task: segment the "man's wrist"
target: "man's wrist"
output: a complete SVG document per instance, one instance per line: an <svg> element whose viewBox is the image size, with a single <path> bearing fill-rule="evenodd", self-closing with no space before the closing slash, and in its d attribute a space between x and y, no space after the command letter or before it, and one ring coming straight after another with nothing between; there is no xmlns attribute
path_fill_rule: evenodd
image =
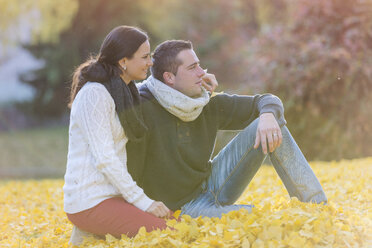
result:
<svg viewBox="0 0 372 248"><path fill-rule="evenodd" d="M271 116L275 118L275 115L271 112L263 112L265 113L260 113L259 117L260 116L261 117L262 116L263 117L273 115Z"/></svg>

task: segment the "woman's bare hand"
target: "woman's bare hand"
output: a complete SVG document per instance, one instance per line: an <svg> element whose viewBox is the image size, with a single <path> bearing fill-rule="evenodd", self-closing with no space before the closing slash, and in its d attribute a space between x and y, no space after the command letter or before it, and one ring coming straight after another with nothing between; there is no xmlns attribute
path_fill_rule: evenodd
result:
<svg viewBox="0 0 372 248"><path fill-rule="evenodd" d="M171 216L172 212L166 207L164 203L158 201L154 201L146 211L147 212L157 217L162 218L168 218Z"/></svg>

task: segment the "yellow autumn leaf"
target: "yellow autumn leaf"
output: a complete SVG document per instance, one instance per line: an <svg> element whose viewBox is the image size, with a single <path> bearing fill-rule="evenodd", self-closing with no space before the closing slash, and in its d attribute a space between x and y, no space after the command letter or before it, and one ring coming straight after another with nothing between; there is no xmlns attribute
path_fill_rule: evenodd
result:
<svg viewBox="0 0 372 248"><path fill-rule="evenodd" d="M262 167L237 202L237 204L251 204L255 205L251 213L243 209L226 214L221 218L192 218L187 215L179 216L180 211L175 211L175 217L180 217L180 221L173 219L167 221L167 225L175 229L155 230L148 233L143 226L137 235L132 238L122 235L121 239L117 239L110 235L106 235L106 240L101 240L91 237L85 240L82 247L99 247L103 248L120 247L134 247L138 248L157 247L205 248L212 247L266 247L270 248L291 247L309 248L314 247L372 247L372 215L371 211L372 193L372 158L346 160L335 162L315 162L310 164L325 190L328 200L328 205L320 205L309 203L303 203L294 198L290 199L274 168L267 166ZM0 211L1 215L0 230L0 247L72 247L68 244L71 233L72 227L63 210L63 180L30 180L20 181L14 180L0 181Z"/></svg>
<svg viewBox="0 0 372 248"><path fill-rule="evenodd" d="M189 231L190 229L190 225L187 224L182 222L183 223L179 223L174 226L174 228L181 232L181 233L185 233Z"/></svg>
<svg viewBox="0 0 372 248"><path fill-rule="evenodd" d="M173 215L176 219L178 219L180 214L181 214L181 210L176 210Z"/></svg>
<svg viewBox="0 0 372 248"><path fill-rule="evenodd" d="M250 244L249 240L245 238L242 243L242 248L250 248Z"/></svg>

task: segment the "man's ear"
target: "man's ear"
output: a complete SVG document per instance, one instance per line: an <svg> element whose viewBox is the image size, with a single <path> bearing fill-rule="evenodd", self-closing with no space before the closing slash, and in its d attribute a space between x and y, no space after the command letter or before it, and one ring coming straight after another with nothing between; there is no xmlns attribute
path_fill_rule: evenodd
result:
<svg viewBox="0 0 372 248"><path fill-rule="evenodd" d="M169 72L164 72L163 75L164 83L168 85L172 86L174 85L174 81L175 77L173 73Z"/></svg>

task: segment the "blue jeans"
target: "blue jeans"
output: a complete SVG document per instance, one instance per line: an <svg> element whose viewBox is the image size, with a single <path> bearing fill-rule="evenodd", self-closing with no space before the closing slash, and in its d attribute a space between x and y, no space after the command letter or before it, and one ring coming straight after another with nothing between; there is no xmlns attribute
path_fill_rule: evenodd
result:
<svg viewBox="0 0 372 248"><path fill-rule="evenodd" d="M255 141L258 119L257 119L242 131L213 158L211 174L203 184L203 191L196 197L181 207L181 214L185 214L195 217L201 216L216 217L221 217L222 213L227 213L233 210L237 210L241 208L245 208L251 211L252 205L233 205L246 188L260 167L267 155L263 154L261 146L256 149L253 148ZM327 199L323 190L319 182L301 151L286 126L281 128L283 138L282 143L275 151L269 154L272 163L275 169L282 181L291 197L294 196L303 202L327 203Z"/></svg>

